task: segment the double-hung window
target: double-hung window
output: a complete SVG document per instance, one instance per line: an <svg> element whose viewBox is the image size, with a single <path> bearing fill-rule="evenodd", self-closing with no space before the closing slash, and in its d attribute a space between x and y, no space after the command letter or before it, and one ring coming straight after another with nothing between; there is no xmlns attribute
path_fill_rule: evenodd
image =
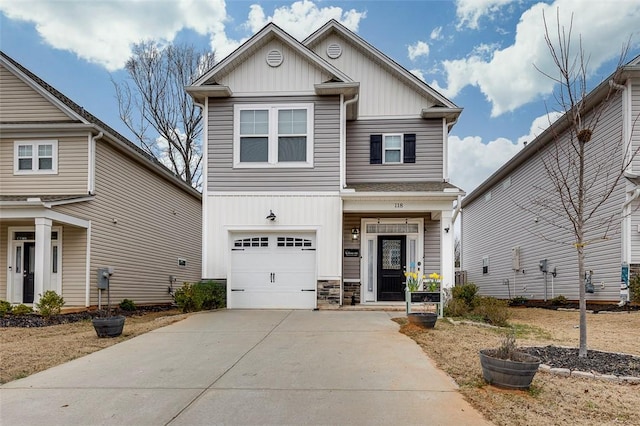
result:
<svg viewBox="0 0 640 426"><path fill-rule="evenodd" d="M234 167L311 167L313 163L313 104L243 105L235 105L234 112Z"/></svg>
<svg viewBox="0 0 640 426"><path fill-rule="evenodd" d="M402 142L403 138L403 134L383 134L383 141L384 151L383 162L384 164L393 163L402 163L402 152L403 144Z"/></svg>
<svg viewBox="0 0 640 426"><path fill-rule="evenodd" d="M45 141L14 141L14 174L57 174L57 140L47 140Z"/></svg>

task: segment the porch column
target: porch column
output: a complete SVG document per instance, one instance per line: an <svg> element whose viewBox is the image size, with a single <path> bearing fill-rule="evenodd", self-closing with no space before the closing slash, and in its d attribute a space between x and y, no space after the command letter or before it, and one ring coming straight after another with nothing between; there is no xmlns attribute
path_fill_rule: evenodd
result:
<svg viewBox="0 0 640 426"><path fill-rule="evenodd" d="M51 272L51 232L52 220L44 218L35 218L35 257L34 280L34 304L38 302L45 289L49 289L49 284Z"/></svg>
<svg viewBox="0 0 640 426"><path fill-rule="evenodd" d="M450 288L454 286L454 230L452 224L452 219L453 213L450 209L441 211L440 227L441 243L441 254L440 252L442 283L443 288Z"/></svg>

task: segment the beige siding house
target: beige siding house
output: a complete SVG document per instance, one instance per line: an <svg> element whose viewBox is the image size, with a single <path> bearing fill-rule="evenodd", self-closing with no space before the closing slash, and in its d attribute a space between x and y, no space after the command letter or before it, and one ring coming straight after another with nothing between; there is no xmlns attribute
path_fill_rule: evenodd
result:
<svg viewBox="0 0 640 426"><path fill-rule="evenodd" d="M467 279L477 285L481 294L505 299L517 297L539 300L549 300L559 296L578 301L581 282L578 277L578 262L573 233L566 231L570 226L568 219L552 217L535 201L544 193L555 193L555 188L545 172L545 162L567 159L557 154L569 145L571 135L567 125L568 119L566 114L531 142L462 201L462 269L466 271ZM636 57L618 73L612 75L586 96L585 104L591 108L584 120L588 123L596 110L600 115L592 139L585 148L585 181L589 189L586 204L587 209L599 203L605 188L612 188L610 196L590 221L585 237L587 244L585 267L592 291L587 293L587 302L607 302L627 300L628 291L621 287L622 277L640 270L640 156L636 156L631 166L625 169L623 177L616 184L614 177L618 176L631 155L640 148L640 57Z"/></svg>
<svg viewBox="0 0 640 426"><path fill-rule="evenodd" d="M169 288L187 281L198 281L201 275L201 195L132 143L3 53L0 57L0 298L15 303L34 304L45 290L53 290L64 297L67 307L90 307L98 305L97 268L114 267L110 282L112 302L128 298L139 304L154 304L171 302Z"/></svg>
<svg viewBox="0 0 640 426"><path fill-rule="evenodd" d="M226 281L228 308L289 308L308 309L355 303L373 306L404 301L405 271L440 272L444 286L453 286L453 204L464 192L448 182L447 135L462 110L457 106L338 22L332 20L300 43L272 22L186 89L205 109L203 216L203 277Z"/></svg>

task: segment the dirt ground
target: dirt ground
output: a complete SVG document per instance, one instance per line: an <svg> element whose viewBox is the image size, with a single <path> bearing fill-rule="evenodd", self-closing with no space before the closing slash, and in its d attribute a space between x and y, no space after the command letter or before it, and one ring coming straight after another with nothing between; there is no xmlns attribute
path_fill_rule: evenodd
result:
<svg viewBox="0 0 640 426"><path fill-rule="evenodd" d="M122 336L115 338L98 338L91 322L87 321L36 328L20 328L16 327L0 328L0 383L4 383L21 378L107 347L155 329L178 321L188 316L177 310L149 313L144 315L127 317Z"/></svg>
<svg viewBox="0 0 640 426"><path fill-rule="evenodd" d="M405 317L400 317L401 331L416 341L443 371L447 372L460 386L460 392L491 421L498 425L640 425L640 385L621 384L598 380L559 377L543 372L536 374L530 391L516 391L504 390L485 384L482 378L478 354L479 349L498 346L506 331L466 324L455 325L445 320L439 320L435 329L425 330L406 324ZM0 328L0 383L18 379L120 342L138 335L183 319L188 315L175 311L167 311L126 318L123 336L112 339L98 339L90 321L39 328ZM510 308L511 321L517 331L519 346L538 346L551 345L577 347L579 340L578 313L529 308ZM640 355L640 311L630 313L604 314L588 314L588 345L590 349Z"/></svg>
<svg viewBox="0 0 640 426"><path fill-rule="evenodd" d="M478 356L479 349L497 347L506 331L465 324L454 325L446 320L439 320L434 330L423 330L407 323L400 317L401 331L416 341L441 369L448 373L458 383L461 392L469 402L482 412L486 418L498 425L640 425L640 385L622 384L600 380L559 377L548 373L538 372L529 391L504 390L484 383ZM516 327L519 346L539 346L552 345L577 347L579 343L578 313L531 308L510 308L511 316L510 323ZM589 349L640 355L640 311L631 313L601 314L587 314Z"/></svg>

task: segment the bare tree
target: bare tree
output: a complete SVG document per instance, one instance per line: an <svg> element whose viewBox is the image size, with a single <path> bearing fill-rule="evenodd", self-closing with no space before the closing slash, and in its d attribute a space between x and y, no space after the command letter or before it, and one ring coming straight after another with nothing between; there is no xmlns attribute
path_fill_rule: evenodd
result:
<svg viewBox="0 0 640 426"><path fill-rule="evenodd" d="M611 105L620 86L606 82L599 87L607 91L602 102L591 102L587 96L588 59L585 54L580 37L576 48L571 38L573 14L568 29L561 25L558 12L555 34L551 33L544 14L545 40L554 65L553 72L538 70L557 84L555 99L563 116L551 128L554 140L541 155L544 171L543 184L535 186L535 195L530 198L532 207L528 207L541 220L555 228L554 234L539 235L549 241L572 244L577 253L580 318L580 334L579 357L587 357L587 339L585 279L585 254L590 244L607 239L612 232L618 232L621 221L620 211L603 208L612 195L619 194L624 186L624 174L637 154L622 135L613 143L606 143L602 140L592 140L601 119ZM620 75L629 44L624 47L611 81L615 82Z"/></svg>
<svg viewBox="0 0 640 426"><path fill-rule="evenodd" d="M190 185L196 187L200 187L202 154L200 137L203 127L201 110L183 88L190 84L200 75L214 65L214 52L199 51L190 45L170 45L163 47L154 41L143 41L133 46L132 54L125 66L128 76L127 80L119 82L113 81L118 102L120 118L133 133L142 148L168 167L178 176Z"/></svg>
<svg viewBox="0 0 640 426"><path fill-rule="evenodd" d="M457 234L454 239L454 261L455 267L460 267L461 261L461 242L460 238Z"/></svg>

